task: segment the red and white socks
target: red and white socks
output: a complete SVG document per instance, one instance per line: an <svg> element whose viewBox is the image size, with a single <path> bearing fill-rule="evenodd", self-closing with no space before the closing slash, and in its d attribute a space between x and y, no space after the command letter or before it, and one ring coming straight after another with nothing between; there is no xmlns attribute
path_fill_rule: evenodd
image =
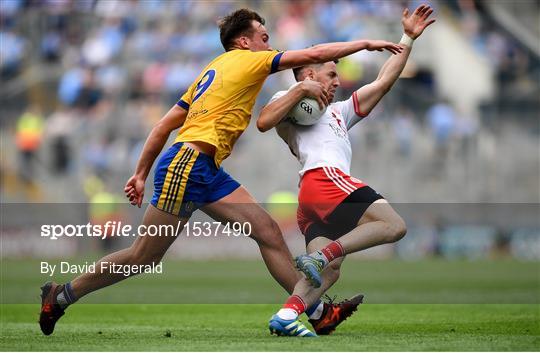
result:
<svg viewBox="0 0 540 353"><path fill-rule="evenodd" d="M332 242L322 249L312 253L308 255L312 257L323 262L325 267L332 261L337 258L344 256L345 252L342 246L338 240Z"/></svg>
<svg viewBox="0 0 540 353"><path fill-rule="evenodd" d="M284 320L291 320L295 319L305 311L306 311L306 305L304 301L300 296L296 295L291 295L288 299L284 305L283 308L278 311L277 316Z"/></svg>

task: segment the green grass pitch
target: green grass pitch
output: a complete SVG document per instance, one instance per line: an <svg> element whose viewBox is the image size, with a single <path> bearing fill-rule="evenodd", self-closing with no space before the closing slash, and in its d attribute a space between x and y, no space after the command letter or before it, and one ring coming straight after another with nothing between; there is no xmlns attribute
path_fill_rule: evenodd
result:
<svg viewBox="0 0 540 353"><path fill-rule="evenodd" d="M168 274L134 278L89 296L70 308L58 324L55 333L48 337L42 336L37 323L39 309L38 286L47 279L36 270L36 260L2 260L1 350L6 351L240 351L483 351L540 351L539 267L537 262L496 261L454 262L431 260L416 262L390 261L346 261L340 283L330 292L345 297L357 292L366 293L366 303L332 335L313 339L289 338L270 336L267 326L268 318L279 308L286 295L273 282L260 261L229 261L201 262L167 261Z"/></svg>

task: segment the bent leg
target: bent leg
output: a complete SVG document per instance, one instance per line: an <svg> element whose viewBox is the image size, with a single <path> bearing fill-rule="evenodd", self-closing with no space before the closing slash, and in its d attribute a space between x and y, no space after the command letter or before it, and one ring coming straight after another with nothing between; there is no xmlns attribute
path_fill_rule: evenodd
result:
<svg viewBox="0 0 540 353"><path fill-rule="evenodd" d="M370 205L360 219L356 228L339 238L338 240L343 248L345 254L348 254L367 249L378 245L395 242L403 238L406 233L406 226L404 221L390 205L386 200L380 199Z"/></svg>
<svg viewBox="0 0 540 353"><path fill-rule="evenodd" d="M174 231L161 236L148 236L140 235L129 248L124 249L108 255L97 261L95 273L86 273L79 276L71 281L71 287L76 297L79 298L89 293L118 282L128 277L119 273L111 273L108 266L102 273L100 264L105 262L114 263L118 265L146 265L159 262L176 238ZM149 204L146 210L142 224L147 226L154 225L158 226L163 225L170 225L182 228L188 219L181 219L173 215L160 210Z"/></svg>
<svg viewBox="0 0 540 353"><path fill-rule="evenodd" d="M320 286L322 280L320 275L323 268L327 266L331 261L342 256L383 244L397 241L405 235L406 231L405 223L403 220L384 199L378 199L369 205L365 210L354 228L326 246L319 250L302 257L298 260L300 268L315 287ZM346 215L353 211L362 212L362 204L353 203L349 205ZM339 216L343 219L342 210L338 215L335 210L333 216ZM353 225L346 225L350 229Z"/></svg>
<svg viewBox="0 0 540 353"><path fill-rule="evenodd" d="M296 284L293 295L298 295L306 301L306 306L309 307L322 297L326 291L336 283L339 278L341 265L345 258L346 257L340 257L330 262L328 266L326 266L321 274L322 279L322 283L321 287L315 288L304 278ZM333 241L321 236L310 241L307 247L307 252L311 253L321 249Z"/></svg>
<svg viewBox="0 0 540 353"><path fill-rule="evenodd" d="M231 193L219 200L205 206L201 209L207 214L218 221L225 222L249 222L253 233L249 236L256 241L260 249L261 254L266 265L271 274L278 283L286 290L291 293L301 276L294 266L291 254L284 240L278 225L271 217L256 201L245 188L241 186Z"/></svg>
<svg viewBox="0 0 540 353"><path fill-rule="evenodd" d="M296 286L292 295L284 306L282 315L285 315L285 311L291 309L295 310L299 313L314 304L326 290L332 286L338 278L340 265L343 260L343 255L366 249L374 246L399 240L406 234L405 222L384 199L379 199L370 205L363 214L355 228L341 237L336 241L320 240L307 250L311 252L309 257L314 264L325 261L318 283L322 285L318 288L313 287L307 279L303 278Z"/></svg>
<svg viewBox="0 0 540 353"><path fill-rule="evenodd" d="M324 282L323 286L318 289L322 289L321 294L322 296L339 278L341 265L345 258L346 257L340 257L331 262L328 267L326 267L322 273L322 275ZM323 237L318 237L309 242L306 248L308 253L310 253L321 249L329 244L333 240Z"/></svg>

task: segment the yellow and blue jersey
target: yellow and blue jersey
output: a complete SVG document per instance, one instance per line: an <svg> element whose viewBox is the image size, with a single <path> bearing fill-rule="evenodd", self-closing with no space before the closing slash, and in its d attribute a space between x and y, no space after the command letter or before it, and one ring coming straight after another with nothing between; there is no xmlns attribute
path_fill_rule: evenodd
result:
<svg viewBox="0 0 540 353"><path fill-rule="evenodd" d="M221 55L208 64L194 82L180 99L178 105L189 111L186 120L174 142L202 141L215 146L216 150L214 161L218 167L223 160L229 156L236 141L249 124L253 107L257 96L260 91L265 80L270 74L277 71L282 52L274 51L264 51L254 52L247 50L232 50Z"/></svg>
<svg viewBox="0 0 540 353"><path fill-rule="evenodd" d="M220 55L206 67L177 104L188 111L188 115L174 143L158 162L154 177L154 193L151 202L156 208L183 218L189 218L192 212L203 205L217 201L236 190L240 185L220 167L221 162L231 153L234 144L248 125L256 98L266 78L272 73L277 71L282 52L273 51L252 52L247 50L234 50ZM216 150L214 158L186 146L184 142L201 141L215 146Z"/></svg>

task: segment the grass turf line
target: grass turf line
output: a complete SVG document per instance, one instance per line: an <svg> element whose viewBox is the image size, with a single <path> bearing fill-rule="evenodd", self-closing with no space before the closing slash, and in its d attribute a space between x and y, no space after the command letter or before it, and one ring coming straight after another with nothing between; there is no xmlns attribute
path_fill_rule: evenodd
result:
<svg viewBox="0 0 540 353"><path fill-rule="evenodd" d="M330 292L345 298L360 291L366 294L366 302L357 313L343 324L334 335L313 340L274 337L269 335L267 322L286 296L271 278L261 261L165 261L165 274L139 276L89 295L68 310L51 337L42 336L37 323L39 305L22 303L38 303L39 286L51 277L39 274L39 260L2 260L1 304L0 309L1 350L130 351L225 351L229 350L246 351L377 351L420 350L449 351L540 351L540 322L538 262L498 261L458 261L426 260L412 262L398 261L346 261L339 282ZM53 278L59 282L67 281L73 274ZM256 303L275 303L268 306Z"/></svg>
<svg viewBox="0 0 540 353"><path fill-rule="evenodd" d="M365 304L332 335L313 339L305 339L270 336L267 326L268 317L280 307L275 305L191 304L147 304L143 305L125 304L89 304L73 305L59 322L54 334L47 337L42 335L37 322L39 306L28 304L3 304L1 312L1 350L6 351L229 351L394 351L402 350L421 351L538 351L540 347L539 305L532 304Z"/></svg>

